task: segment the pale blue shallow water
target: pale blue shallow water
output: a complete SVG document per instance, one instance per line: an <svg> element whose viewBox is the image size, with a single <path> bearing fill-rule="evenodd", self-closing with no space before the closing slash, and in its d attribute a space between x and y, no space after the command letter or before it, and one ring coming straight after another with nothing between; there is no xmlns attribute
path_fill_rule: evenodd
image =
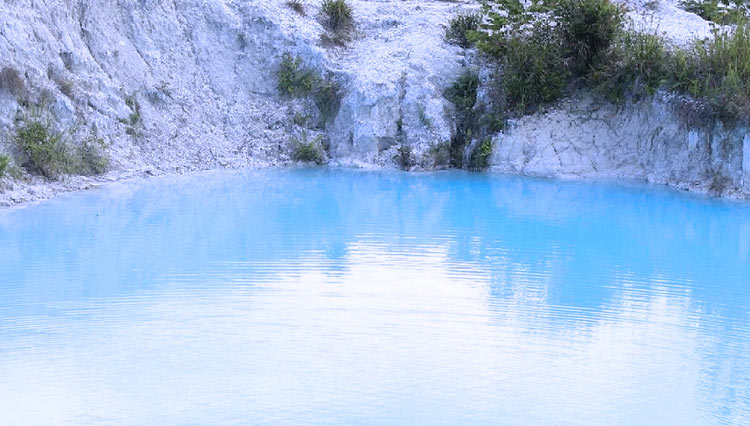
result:
<svg viewBox="0 0 750 426"><path fill-rule="evenodd" d="M660 189L599 183L571 183L454 172L427 174L302 169L215 173L116 184L27 207L0 212L0 425L404 424L571 425L750 425L750 206L697 198Z"/></svg>

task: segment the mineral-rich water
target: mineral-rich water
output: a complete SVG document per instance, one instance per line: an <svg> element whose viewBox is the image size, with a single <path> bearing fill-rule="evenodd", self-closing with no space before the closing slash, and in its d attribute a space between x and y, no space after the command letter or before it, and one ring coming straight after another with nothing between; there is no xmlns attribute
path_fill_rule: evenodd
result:
<svg viewBox="0 0 750 426"><path fill-rule="evenodd" d="M657 188L601 183L573 183L454 172L420 174L314 169L214 173L122 183L0 213L0 425L336 424L681 425L750 424L750 205L697 198Z"/></svg>

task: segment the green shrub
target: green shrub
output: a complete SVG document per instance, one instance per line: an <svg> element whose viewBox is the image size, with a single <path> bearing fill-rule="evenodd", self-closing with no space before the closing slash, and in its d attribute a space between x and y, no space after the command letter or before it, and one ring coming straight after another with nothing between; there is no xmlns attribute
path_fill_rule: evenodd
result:
<svg viewBox="0 0 750 426"><path fill-rule="evenodd" d="M622 7L613 3L609 0L559 0L555 8L555 13L565 48L573 57L573 62L579 73L586 73L589 68L599 63L615 40L622 27L624 12Z"/></svg>
<svg viewBox="0 0 750 426"><path fill-rule="evenodd" d="M346 0L323 0L321 12L323 13L326 25L333 31L340 31L348 29L353 25L353 16L352 9Z"/></svg>
<svg viewBox="0 0 750 426"><path fill-rule="evenodd" d="M526 113L532 111L542 104L554 101L562 96L570 73L566 66L566 58L561 41L550 24L544 21L536 22L528 33L513 34L507 41L507 52L501 59L502 69L502 78L501 85L505 97L504 102L508 109L521 113Z"/></svg>
<svg viewBox="0 0 750 426"><path fill-rule="evenodd" d="M469 169L474 170L484 170L489 167L489 163L493 148L492 139L488 137L484 139L474 147L469 159Z"/></svg>
<svg viewBox="0 0 750 426"><path fill-rule="evenodd" d="M313 71L302 66L302 59L293 57L290 53L285 53L282 58L279 70L277 74L279 82L279 90L284 94L296 96L306 96L311 92L318 77Z"/></svg>
<svg viewBox="0 0 750 426"><path fill-rule="evenodd" d="M447 89L444 94L447 99L456 106L457 124L455 133L450 142L450 161L452 166L457 167L463 167L463 154L466 143L471 140L476 124L476 115L473 110L477 100L477 92L479 85L479 78L474 72L466 72L455 81L452 86Z"/></svg>
<svg viewBox="0 0 750 426"><path fill-rule="evenodd" d="M478 30L481 22L481 15L474 13L469 13L467 14L460 14L452 18L446 31L446 38L447 40L464 48L470 47L473 43L471 37L473 33Z"/></svg>
<svg viewBox="0 0 750 426"><path fill-rule="evenodd" d="M686 0L681 2L681 5L684 10L694 13L709 21L724 25L734 24L746 22L750 11L747 3L743 0Z"/></svg>
<svg viewBox="0 0 750 426"><path fill-rule="evenodd" d="M704 98L709 102L718 118L728 122L733 122L741 118L748 120L750 113L750 28L747 24L737 25L734 29L716 30L712 38L697 42L694 48L694 57L693 66L692 81L677 81L682 86L693 86L693 95Z"/></svg>
<svg viewBox="0 0 750 426"><path fill-rule="evenodd" d="M303 132L301 138L294 138L294 150L292 156L293 160L308 163L314 163L320 165L324 163L324 157L321 142L322 137L318 137L312 141L308 142L307 139L307 134Z"/></svg>
<svg viewBox="0 0 750 426"><path fill-rule="evenodd" d="M427 114L426 108L424 105L420 105L418 109L418 114L420 121L424 127L428 128L432 127L432 122Z"/></svg>
<svg viewBox="0 0 750 426"><path fill-rule="evenodd" d="M589 81L593 88L611 101L618 102L623 100L627 97L639 97L643 94L651 95L670 79L670 71L673 55L667 46L667 42L661 36L654 32L626 31L615 42L610 54L610 60L597 65L590 73Z"/></svg>
<svg viewBox="0 0 750 426"><path fill-rule="evenodd" d="M106 171L109 165L109 158L104 141L97 136L96 130L92 130L90 134L74 147L69 144L64 134L55 130L50 122L39 119L28 120L28 121L15 132L15 142L27 160L22 166L31 172L39 174L49 179L57 179L63 174L74 174L91 175L100 174Z"/></svg>
<svg viewBox="0 0 750 426"><path fill-rule="evenodd" d="M324 78L313 70L302 66L302 59L293 57L290 53L284 53L277 76L279 81L278 87L282 94L297 97L302 97L311 96L324 121L326 121L335 116L338 111L342 95L339 85L331 78Z"/></svg>
<svg viewBox="0 0 750 426"><path fill-rule="evenodd" d="M67 145L63 139L63 135L53 129L50 123L35 120L27 123L16 131L15 141L28 160L24 166L30 171L51 179L56 179L62 174L68 172L70 165L70 154Z"/></svg>
<svg viewBox="0 0 750 426"><path fill-rule="evenodd" d="M0 155L0 177L3 177L8 169L8 168L10 164L10 159L11 158L6 155Z"/></svg>
<svg viewBox="0 0 750 426"><path fill-rule="evenodd" d="M457 107L458 111L464 114L470 114L470 113L476 102L479 83L478 75L472 72L466 72L459 77L445 92L446 98Z"/></svg>
<svg viewBox="0 0 750 426"><path fill-rule="evenodd" d="M75 150L75 167L72 169L77 173L84 175L96 175L105 173L108 170L110 161L107 151L107 146L103 139L99 137L95 128L90 131L88 136L82 140Z"/></svg>

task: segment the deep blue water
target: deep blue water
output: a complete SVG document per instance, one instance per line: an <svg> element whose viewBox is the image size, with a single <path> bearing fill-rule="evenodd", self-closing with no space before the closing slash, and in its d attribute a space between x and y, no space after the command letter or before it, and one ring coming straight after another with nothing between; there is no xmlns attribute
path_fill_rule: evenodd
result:
<svg viewBox="0 0 750 426"><path fill-rule="evenodd" d="M750 205L703 199L657 188L599 183L574 183L455 172L417 174L310 169L215 173L120 183L26 207L0 211L0 425L336 424L639 425L750 425Z"/></svg>

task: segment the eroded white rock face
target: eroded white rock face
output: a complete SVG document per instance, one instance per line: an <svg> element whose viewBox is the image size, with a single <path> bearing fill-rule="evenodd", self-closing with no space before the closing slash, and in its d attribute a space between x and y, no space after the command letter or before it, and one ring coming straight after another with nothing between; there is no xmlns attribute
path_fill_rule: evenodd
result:
<svg viewBox="0 0 750 426"><path fill-rule="evenodd" d="M451 138L453 117L451 105L444 100L443 93L462 71L462 51L444 41L445 25L458 10L456 4L436 1L410 2L352 2L359 17L355 38L349 49L341 51L336 63L348 78L349 86L331 134L333 157L385 164L392 161L393 148L402 144L409 145L419 157L433 145Z"/></svg>
<svg viewBox="0 0 750 426"><path fill-rule="evenodd" d="M352 1L356 25L347 47L328 46L321 38L328 33L320 22L320 0L308 0L304 17L279 0L183 0L179 1L141 0L96 1L84 0L6 0L0 10L0 68L9 67L18 70L26 83L31 103L40 103L62 131L77 126L95 129L109 143L114 169L109 179L142 172L155 173L218 167L256 166L288 161L294 138L305 132L329 135L331 157L340 161L392 166L395 147L406 143L418 153L426 151L433 144L450 138L453 112L441 94L461 70L462 51L444 42L444 25L461 5L437 1ZM339 112L324 129L307 129L290 123L294 115L315 116L314 102L280 97L276 73L284 52L302 58L304 65L331 77L341 85L343 97ZM19 98L0 88L0 152L15 153L11 139L19 116L30 115L30 109L19 106ZM32 184L5 179L4 203L35 198ZM140 108L140 118L134 126L126 122L135 111L130 96ZM47 183L36 180L38 188Z"/></svg>
<svg viewBox="0 0 750 426"><path fill-rule="evenodd" d="M589 99L570 99L558 108L543 114L528 116L513 122L509 129L494 138L494 149L491 162L493 170L518 174L572 178L635 179L708 193L745 197L750 193L750 188L743 177L744 159L743 150L748 129L742 127L732 128L691 126L680 116L673 100L658 96L652 100L621 106L594 103Z"/></svg>

